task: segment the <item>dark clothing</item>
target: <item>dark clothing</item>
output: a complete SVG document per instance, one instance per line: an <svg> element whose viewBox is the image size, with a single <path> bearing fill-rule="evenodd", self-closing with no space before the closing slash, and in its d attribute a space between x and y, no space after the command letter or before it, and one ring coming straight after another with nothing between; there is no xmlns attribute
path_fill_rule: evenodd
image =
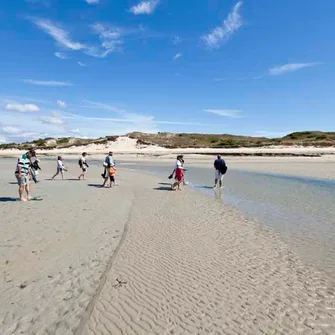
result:
<svg viewBox="0 0 335 335"><path fill-rule="evenodd" d="M219 171L220 171L224 170L226 165L225 161L221 158L220 159L216 159L214 163L214 168Z"/></svg>

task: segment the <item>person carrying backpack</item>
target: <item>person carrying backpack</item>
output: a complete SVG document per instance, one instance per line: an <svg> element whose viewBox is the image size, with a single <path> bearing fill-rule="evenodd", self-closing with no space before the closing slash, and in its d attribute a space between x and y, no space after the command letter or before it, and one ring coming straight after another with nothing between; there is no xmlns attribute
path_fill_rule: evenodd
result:
<svg viewBox="0 0 335 335"><path fill-rule="evenodd" d="M214 161L215 177L215 183L214 188L218 188L216 187L222 188L223 186L222 184L224 175L226 174L228 168L225 162L221 157L221 155L218 155L216 160Z"/></svg>

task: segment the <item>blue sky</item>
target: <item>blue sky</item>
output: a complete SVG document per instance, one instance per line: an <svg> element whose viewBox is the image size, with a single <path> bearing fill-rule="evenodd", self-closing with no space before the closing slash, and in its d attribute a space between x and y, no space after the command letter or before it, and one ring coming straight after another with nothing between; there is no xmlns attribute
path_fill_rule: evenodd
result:
<svg viewBox="0 0 335 335"><path fill-rule="evenodd" d="M3 47L0 54L0 142L28 140L41 137L62 136L96 137L137 131L150 132L164 131L181 132L226 133L273 137L300 130L332 130L335 119L334 85L335 19L335 0L293 0L270 1L266 0L144 0L2 0L0 7L0 42Z"/></svg>

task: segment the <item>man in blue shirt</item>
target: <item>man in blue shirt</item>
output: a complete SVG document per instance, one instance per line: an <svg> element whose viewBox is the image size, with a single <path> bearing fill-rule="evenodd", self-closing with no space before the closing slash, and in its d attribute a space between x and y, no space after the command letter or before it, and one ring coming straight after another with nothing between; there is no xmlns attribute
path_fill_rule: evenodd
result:
<svg viewBox="0 0 335 335"><path fill-rule="evenodd" d="M219 186L219 188L222 188L222 185L223 177L227 170L227 167L225 162L221 157L221 155L218 155L216 160L214 161L215 175L215 183L214 188L216 188ZM218 184L219 182L219 185Z"/></svg>

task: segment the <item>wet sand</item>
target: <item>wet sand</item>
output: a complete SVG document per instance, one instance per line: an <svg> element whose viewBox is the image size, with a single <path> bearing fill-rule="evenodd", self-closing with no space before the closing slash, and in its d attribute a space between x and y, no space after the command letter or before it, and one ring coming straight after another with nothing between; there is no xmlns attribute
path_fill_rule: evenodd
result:
<svg viewBox="0 0 335 335"><path fill-rule="evenodd" d="M101 189L95 186L101 183L100 168L91 166L88 173L89 180L77 182L78 166L69 164L67 177L75 180L53 181L43 180L53 175L55 168L54 162L44 162L42 166L42 182L33 187L33 194L43 196L44 201L23 203L12 201L0 201L1 228L0 239L1 272L4 276L0 290L0 334L245 334L277 333L288 334L335 334L335 285L332 278L305 263L276 235L245 218L237 211L188 188L180 192L170 192L160 178L121 168L116 171L120 186L114 189ZM1 159L0 166L2 172L0 181L1 197L17 197L16 185L12 185L15 160Z"/></svg>

